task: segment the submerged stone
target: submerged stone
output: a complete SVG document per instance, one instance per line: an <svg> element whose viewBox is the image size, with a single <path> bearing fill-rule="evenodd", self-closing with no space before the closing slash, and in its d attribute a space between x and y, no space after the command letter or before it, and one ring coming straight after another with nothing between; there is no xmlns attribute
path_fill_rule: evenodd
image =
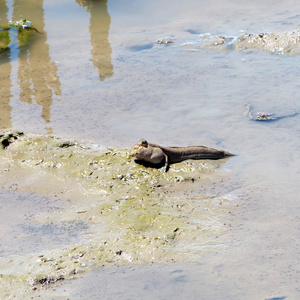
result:
<svg viewBox="0 0 300 300"><path fill-rule="evenodd" d="M0 24L0 53L5 51L11 48L18 47L20 48L28 44L33 33L39 32L33 26L32 28L32 23L27 20L23 19L21 20L12 22L10 21L8 25L2 26Z"/></svg>
<svg viewBox="0 0 300 300"><path fill-rule="evenodd" d="M174 38L172 37L163 37L165 38L158 39L157 42L159 44L169 44L174 43Z"/></svg>

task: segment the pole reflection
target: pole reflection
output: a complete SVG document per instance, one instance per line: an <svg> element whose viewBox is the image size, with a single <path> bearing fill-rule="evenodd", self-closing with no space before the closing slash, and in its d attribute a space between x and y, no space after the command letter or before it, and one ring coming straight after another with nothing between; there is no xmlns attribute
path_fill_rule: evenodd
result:
<svg viewBox="0 0 300 300"><path fill-rule="evenodd" d="M51 59L47 42L47 34L45 31L45 21L44 17L45 13L43 6L43 0L15 0L11 2L4 0L0 0L0 25L7 26L9 19L14 21L22 19L26 19L31 21L33 25L40 33L34 32L28 44L19 48L15 46L8 50L0 54L0 130L13 127L11 119L12 111L11 102L13 93L19 99L13 99L26 103L39 105L42 109L41 115L48 133L52 133L51 122L51 107L56 96L61 96L61 85L56 64ZM107 0L76 0L76 2L86 10L90 15L90 22L89 26L92 60L93 64L98 71L100 82L113 75L113 66L111 62L112 50L109 41L109 32L111 21L107 8ZM18 58L17 65L17 76L18 82L13 84L12 79L12 58ZM12 16L8 16L9 10L7 5L12 2ZM18 107L14 107L14 110L19 114L23 113L18 111ZM13 91L15 86L18 86L17 94Z"/></svg>
<svg viewBox="0 0 300 300"><path fill-rule="evenodd" d="M44 17L43 0L33 0L29 1L19 0L15 0L13 7L13 20L27 19L31 21L36 28L42 33L40 34L35 34L27 45L21 48L19 54L19 62L18 75L20 91L20 101L26 102L30 104L34 102L42 107L42 116L47 127L48 132L51 133L52 129L47 125L50 123L51 115L50 110L53 95L61 95L61 87L57 72L57 67L54 62L50 62L49 45L46 43L47 35L44 31Z"/></svg>
<svg viewBox="0 0 300 300"><path fill-rule="evenodd" d="M1 53L0 76L0 83L1 81L0 88L0 129L5 129L11 127L11 108L10 104L11 90L12 84L10 75L12 68L10 62L10 50ZM4 26L8 24L8 18L7 16L8 12L8 8L5 0L0 0L0 24ZM8 34L8 30L7 32L4 34Z"/></svg>
<svg viewBox="0 0 300 300"><path fill-rule="evenodd" d="M90 14L90 25L89 29L91 37L91 42L92 48L91 52L92 56L92 61L94 65L98 70L100 81L110 77L113 75L113 67L111 61L112 50L109 41L109 31L111 20L110 16L107 9L107 0L75 0L78 4L86 9Z"/></svg>

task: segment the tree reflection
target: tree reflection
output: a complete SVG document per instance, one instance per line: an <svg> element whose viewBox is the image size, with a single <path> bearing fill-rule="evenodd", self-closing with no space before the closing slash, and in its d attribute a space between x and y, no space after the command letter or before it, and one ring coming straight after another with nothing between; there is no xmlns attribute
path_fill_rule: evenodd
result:
<svg viewBox="0 0 300 300"><path fill-rule="evenodd" d="M46 43L47 37L46 33L44 31L44 19L43 0L33 0L29 1L19 0L15 0L13 7L13 20L26 19L30 20L39 31L43 33L39 34L35 34L32 38L32 41L20 49L19 56L19 64L18 75L20 90L20 101L30 103L34 102L42 107L42 116L46 124L50 123L50 106L51 108L53 94L61 95L61 91L60 82L57 73L57 69L56 64L50 61L49 48L48 44ZM47 128L50 133L52 128Z"/></svg>
<svg viewBox="0 0 300 300"><path fill-rule="evenodd" d="M91 15L90 20L90 25L89 29L91 36L91 43L92 47L93 47L91 51L93 64L98 69L100 80L101 81L113 75L113 67L111 62L111 58L112 50L108 39L109 35L109 31L111 20L110 16L107 10L107 0L75 0L78 4L86 9Z"/></svg>

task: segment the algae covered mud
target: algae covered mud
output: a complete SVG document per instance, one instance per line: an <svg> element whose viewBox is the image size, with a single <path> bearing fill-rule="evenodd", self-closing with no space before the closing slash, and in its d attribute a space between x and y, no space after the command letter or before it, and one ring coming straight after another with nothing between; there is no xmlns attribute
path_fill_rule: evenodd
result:
<svg viewBox="0 0 300 300"><path fill-rule="evenodd" d="M135 164L130 154L130 149L110 149L87 142L72 141L49 135L26 134L14 131L5 131L0 134L1 138L1 159L0 163L2 180L15 190L45 194L56 198L56 205L47 207L35 214L31 213L24 221L33 223L37 226L62 227L68 222L70 236L76 231L78 237L75 243L66 238L62 244L53 248L52 244L46 245L45 250L33 253L12 253L8 250L3 254L0 261L2 290L1 297L12 296L12 290L18 289L18 296L28 296L54 283L75 277L79 273L85 272L98 267L132 264L167 263L185 261L197 261L206 251L218 251L227 247L230 242L230 220L236 204L229 193L229 183L230 173L222 169L222 161L188 161L172 165L168 173ZM32 236L28 234L29 241Z"/></svg>

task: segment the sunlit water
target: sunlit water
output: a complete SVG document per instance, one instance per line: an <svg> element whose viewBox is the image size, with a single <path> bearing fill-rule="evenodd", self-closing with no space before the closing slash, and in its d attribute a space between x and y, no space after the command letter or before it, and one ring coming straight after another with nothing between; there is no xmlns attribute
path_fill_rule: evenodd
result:
<svg viewBox="0 0 300 300"><path fill-rule="evenodd" d="M208 259L206 270L214 270L216 262L227 259L228 264L222 264L221 275L237 285L229 285L233 295L238 295L236 286L240 287L244 298L253 292L253 285L257 286L256 296L268 298L278 296L294 299L299 291L299 222L300 174L299 153L300 115L268 123L249 120L247 113L247 103L257 112L274 113L278 116L300 111L299 97L300 55L277 55L267 52L214 51L200 48L195 51L182 47L184 43L196 41L200 34L208 32L214 35L237 36L242 29L252 33L290 31L299 29L300 7L292 1L283 2L279 1L211 1L107 1L17 1L0 1L0 23L23 18L29 19L42 34L34 36L32 43L23 49L12 48L10 52L0 56L1 104L0 125L2 129L9 128L38 133L51 133L68 138L92 140L99 144L108 146L129 147L142 138L166 145L180 145L197 144L220 148L238 154L227 162L225 166L240 183L240 189L232 193L250 195L249 205L240 209L235 226L236 246L232 248L233 258L229 253ZM174 43L166 45L156 44L157 39L172 36ZM219 284L224 287L228 281L224 280ZM200 279L205 274L197 272Z"/></svg>

